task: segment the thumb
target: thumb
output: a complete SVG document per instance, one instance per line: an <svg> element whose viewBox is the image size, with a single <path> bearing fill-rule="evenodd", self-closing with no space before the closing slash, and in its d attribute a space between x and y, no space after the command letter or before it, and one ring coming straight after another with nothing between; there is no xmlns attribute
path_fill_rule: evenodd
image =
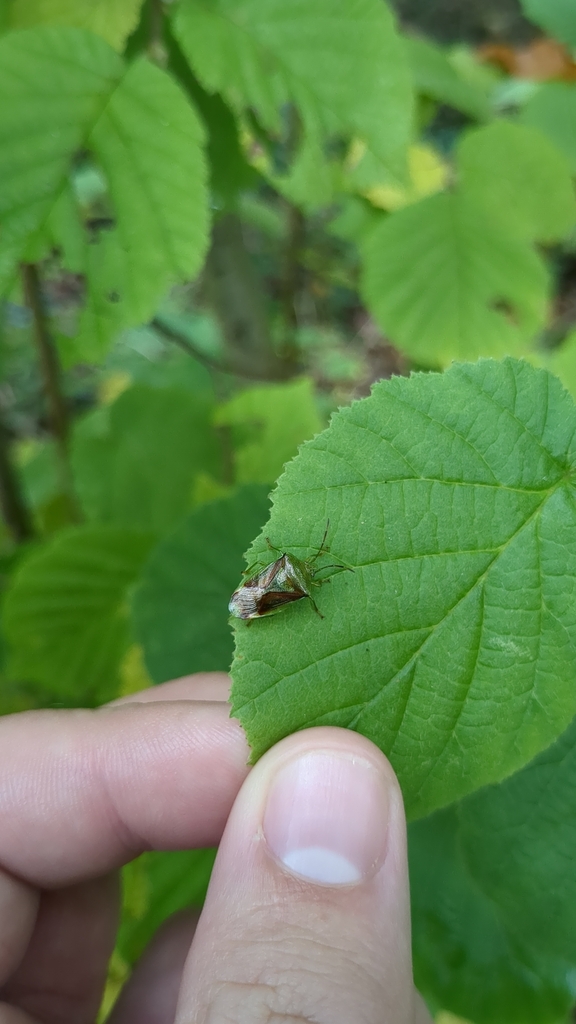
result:
<svg viewBox="0 0 576 1024"><path fill-rule="evenodd" d="M261 759L244 783L231 812L218 854L208 895L183 975L176 1024L193 1020L199 1024L286 1024L302 1020L325 1024L380 1024L385 1020L408 1024L427 1019L412 985L409 906L404 813L399 787L389 763L375 746L354 732L333 728L314 728L286 738Z"/></svg>

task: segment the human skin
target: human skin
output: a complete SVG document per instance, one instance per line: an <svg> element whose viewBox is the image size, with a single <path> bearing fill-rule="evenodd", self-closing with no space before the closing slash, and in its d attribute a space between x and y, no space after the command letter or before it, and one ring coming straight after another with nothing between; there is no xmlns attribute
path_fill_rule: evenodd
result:
<svg viewBox="0 0 576 1024"><path fill-rule="evenodd" d="M134 971L109 1018L112 1024L427 1024L430 1020L412 980L404 813L398 783L386 758L368 740L342 728L312 728L284 739L248 770L248 747L239 724L229 717L227 675L214 672L176 680L96 710L32 711L0 718L0 1024L93 1024L99 1006L118 923L119 904L118 869L144 850L184 849L220 844L204 911L179 913L162 927Z"/></svg>

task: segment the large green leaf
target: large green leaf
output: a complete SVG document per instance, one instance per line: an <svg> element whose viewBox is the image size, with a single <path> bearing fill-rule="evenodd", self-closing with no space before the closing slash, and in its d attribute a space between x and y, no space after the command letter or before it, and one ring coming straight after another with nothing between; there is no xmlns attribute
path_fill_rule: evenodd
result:
<svg viewBox="0 0 576 1024"><path fill-rule="evenodd" d="M382 0L293 0L288 4L280 0L181 0L176 12L175 31L197 75L210 91L222 90L236 107L255 107L268 127L279 128L281 107L290 99L296 103L309 130L351 135L359 137L394 175L403 175L405 149L410 135L411 95L408 67L389 12Z"/></svg>
<svg viewBox="0 0 576 1024"><path fill-rule="evenodd" d="M69 25L90 30L101 36L115 48L121 50L129 34L136 28L143 0L12 0L9 16L9 25L14 28L26 28L42 24Z"/></svg>
<svg viewBox="0 0 576 1024"><path fill-rule="evenodd" d="M401 782L409 815L420 816L519 768L560 734L576 712L576 624L573 609L576 592L576 506L572 478L576 464L576 406L555 378L518 360L456 365L444 374L420 374L379 383L370 397L336 413L328 429L303 446L278 483L270 521L246 558L267 557L266 535L277 547L305 558L314 553L329 518L330 562L345 562L356 569L336 575L317 594L322 620L305 599L275 616L237 625L233 696L234 713L243 723L256 758L281 737L311 725L330 724L356 729L377 743L391 760Z"/></svg>
<svg viewBox="0 0 576 1024"><path fill-rule="evenodd" d="M547 32L572 47L576 46L576 9L572 0L521 0L521 4L527 17Z"/></svg>
<svg viewBox="0 0 576 1024"><path fill-rule="evenodd" d="M558 82L544 84L524 106L520 116L523 123L537 128L550 139L567 158L574 174L576 171L576 85Z"/></svg>
<svg viewBox="0 0 576 1024"><path fill-rule="evenodd" d="M242 488L230 497L204 505L192 513L181 526L155 548L143 573L141 582L134 595L133 606L134 629L144 649L147 667L154 681L160 682L196 671L227 670L231 661L233 645L228 619L228 601L242 570L242 554L252 537L261 527L268 513L268 488L253 485Z"/></svg>
<svg viewBox="0 0 576 1024"><path fill-rule="evenodd" d="M86 517L92 521L142 528L162 533L172 528L192 508L194 482L201 472L218 475L220 460L218 440L210 422L212 411L210 398L175 388L156 388L140 384L129 388L109 407L98 409L78 424L74 434L72 459L76 486Z"/></svg>
<svg viewBox="0 0 576 1024"><path fill-rule="evenodd" d="M452 808L412 824L409 829L409 851L415 983L428 1001L478 1024L555 1024L566 1019L576 994L569 966L530 949L528 931L520 938L510 934L500 919L499 907L483 894L468 871L460 849L457 816Z"/></svg>
<svg viewBox="0 0 576 1024"><path fill-rule="evenodd" d="M370 232L363 246L364 261L363 294L378 323L397 346L424 365L443 365L456 358L472 359L481 355L496 356L519 353L545 320L549 276L537 253L520 237L489 217L481 203L459 190L433 196L390 215Z"/></svg>
<svg viewBox="0 0 576 1024"><path fill-rule="evenodd" d="M234 455L236 479L238 483L260 482L272 484L282 471L284 465L296 452L299 444L311 438L322 429L322 423L316 406L312 382L306 378L285 384L255 386L237 394L217 410L215 422L232 428L234 436Z"/></svg>
<svg viewBox="0 0 576 1024"><path fill-rule="evenodd" d="M539 130L499 120L486 127L466 134L459 145L458 158L460 173L466 188L485 209L494 222L508 224L520 234L531 240L547 242L557 241L567 234L576 221L576 202L569 164L561 152Z"/></svg>
<svg viewBox="0 0 576 1024"><path fill-rule="evenodd" d="M576 963L576 865L574 857L576 846L576 720L558 741L521 771L497 787L490 787L462 803L460 817L464 851L475 882L487 896L498 904L501 916L514 934L527 937L533 946ZM570 611L574 620L574 606Z"/></svg>
<svg viewBox="0 0 576 1024"><path fill-rule="evenodd" d="M0 288L5 288L26 248L35 236L50 238L46 230L52 210L64 191L74 159L80 151L90 150L105 173L118 237L117 257L123 265L116 290L127 303L133 323L149 318L170 281L190 277L198 270L206 243L205 165L202 150L203 132L197 116L179 88L166 73L142 58L125 67L118 55L101 39L86 31L64 27L45 27L10 33L0 40Z"/></svg>
<svg viewBox="0 0 576 1024"><path fill-rule="evenodd" d="M458 186L451 192L434 196L388 217L369 235L363 247L365 262L363 288L368 304L384 330L398 346L424 365L445 365L454 358L472 358L482 355L520 354L545 322L549 285L547 269L531 243L535 241L549 242L564 237L576 221L576 204L568 161L542 134L529 127L499 121L464 135L457 152Z"/></svg>
<svg viewBox="0 0 576 1024"><path fill-rule="evenodd" d="M4 630L11 652L8 667L10 676L46 686L47 698L73 705L98 704L117 695L120 683L119 665L130 638L127 599L127 589L136 576L151 546L152 536L135 531L101 527L79 527L59 533L55 540L31 555L17 571L6 594L4 609Z"/></svg>

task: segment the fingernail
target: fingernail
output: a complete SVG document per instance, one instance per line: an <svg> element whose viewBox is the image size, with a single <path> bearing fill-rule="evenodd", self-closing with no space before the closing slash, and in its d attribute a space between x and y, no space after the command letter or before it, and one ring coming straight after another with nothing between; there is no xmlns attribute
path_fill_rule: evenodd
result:
<svg viewBox="0 0 576 1024"><path fill-rule="evenodd" d="M284 765L272 781L264 816L263 831L270 849L291 873L321 884L356 884L373 873L385 855L389 800L387 787L383 776L376 766L361 758L326 751L308 753Z"/></svg>

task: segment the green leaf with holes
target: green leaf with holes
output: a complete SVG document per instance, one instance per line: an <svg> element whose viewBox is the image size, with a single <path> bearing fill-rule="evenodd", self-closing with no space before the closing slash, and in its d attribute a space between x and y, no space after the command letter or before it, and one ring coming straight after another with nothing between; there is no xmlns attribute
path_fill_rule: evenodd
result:
<svg viewBox="0 0 576 1024"><path fill-rule="evenodd" d="M117 696L120 684L120 663L130 641L127 594L153 542L153 536L133 530L86 526L63 531L52 542L30 555L16 573L5 596L3 629L10 649L8 677L42 684L46 691L46 702L58 701L72 706L95 705Z"/></svg>
<svg viewBox="0 0 576 1024"><path fill-rule="evenodd" d="M405 153L410 134L412 102L408 65L390 13L380 0L293 0L288 4L280 0L183 0L176 10L174 30L194 70L207 89L223 92L235 107L254 108L269 128L280 129L282 107L289 101L295 102L307 127L314 135L333 134L358 137L392 175L403 176Z"/></svg>
<svg viewBox="0 0 576 1024"><path fill-rule="evenodd" d="M363 246L364 260L363 295L382 328L395 344L423 365L447 365L452 359L475 358L482 354L496 356L521 353L527 342L543 324L546 316L549 281L545 266L534 250L514 232L510 233L490 219L481 205L458 191L433 196L397 212L382 221L369 233Z"/></svg>
<svg viewBox="0 0 576 1024"><path fill-rule="evenodd" d="M206 168L203 153L203 131L195 111L171 77L142 57L127 66L103 39L80 29L50 26L10 33L0 39L0 291L10 284L17 262L33 249L35 259L54 241L53 211L68 188L78 156L88 151L104 176L115 233L114 258L119 265L116 279L105 283L109 303L124 302L129 312L124 322L139 323L150 317L170 282L191 277L199 268L207 242ZM82 220L83 211L68 204L62 229L70 240L75 216L86 243L95 241ZM97 275L93 256L84 271L90 276ZM101 260L110 256L104 248ZM76 257L80 248L76 237Z"/></svg>
<svg viewBox="0 0 576 1024"><path fill-rule="evenodd" d="M366 301L385 333L394 343L422 365L446 365L453 359L522 354L547 319L550 285L548 269L533 243L562 239L576 223L576 205L568 160L535 128L500 122L466 133L457 150L458 186L398 211L380 222L368 235L362 247L364 257L363 290Z"/></svg>
<svg viewBox="0 0 576 1024"><path fill-rule="evenodd" d="M265 536L281 549L308 558L317 550L327 520L330 551L317 564L345 562L356 570L340 572L314 592L323 620L304 598L274 616L236 625L233 706L257 757L281 737L310 725L329 724L353 728L375 741L389 757L401 781L409 815L420 816L513 772L553 741L576 713L576 617L573 612L576 595L576 406L556 378L521 361L484 361L454 366L444 374L420 374L379 383L370 397L336 413L328 429L302 447L277 484L270 521L246 557L270 561Z"/></svg>

